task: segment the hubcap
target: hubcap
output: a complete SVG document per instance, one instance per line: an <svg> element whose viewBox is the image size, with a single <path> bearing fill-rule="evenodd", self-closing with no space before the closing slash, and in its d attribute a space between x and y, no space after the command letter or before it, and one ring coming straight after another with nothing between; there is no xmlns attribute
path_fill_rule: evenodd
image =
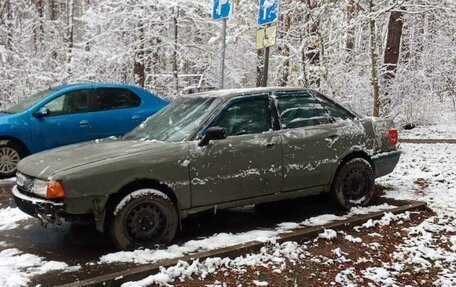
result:
<svg viewBox="0 0 456 287"><path fill-rule="evenodd" d="M127 234L133 241L141 243L144 242L151 243L161 235L166 225L165 218L162 212L154 203L150 202L143 202L136 205L131 209L127 215L126 220L126 230Z"/></svg>
<svg viewBox="0 0 456 287"><path fill-rule="evenodd" d="M0 148L0 172L5 173L10 173L15 172L16 168L18 161L19 163L20 157L17 151L12 148L8 147L4 147Z"/></svg>
<svg viewBox="0 0 456 287"><path fill-rule="evenodd" d="M345 198L350 201L355 201L363 199L363 197L367 195L369 186L368 176L365 172L355 169L349 171L346 175L344 179L343 186L343 193Z"/></svg>

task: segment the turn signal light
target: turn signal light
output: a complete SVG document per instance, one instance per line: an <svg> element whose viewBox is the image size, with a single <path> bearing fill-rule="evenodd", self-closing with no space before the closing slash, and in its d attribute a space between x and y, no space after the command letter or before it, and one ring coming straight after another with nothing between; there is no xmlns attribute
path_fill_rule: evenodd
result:
<svg viewBox="0 0 456 287"><path fill-rule="evenodd" d="M47 185L47 198L53 199L60 198L64 198L65 196L64 188L63 187L62 183L61 183L57 181L50 181Z"/></svg>
<svg viewBox="0 0 456 287"><path fill-rule="evenodd" d="M388 134L389 136L389 144L394 145L396 145L398 142L398 131L395 129L391 129Z"/></svg>

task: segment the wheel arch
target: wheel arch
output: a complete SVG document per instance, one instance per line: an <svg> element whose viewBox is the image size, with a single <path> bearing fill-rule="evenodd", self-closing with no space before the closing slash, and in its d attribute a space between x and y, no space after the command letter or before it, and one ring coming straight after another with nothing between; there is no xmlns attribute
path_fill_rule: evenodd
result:
<svg viewBox="0 0 456 287"><path fill-rule="evenodd" d="M24 156L30 155L31 153L30 149L27 146L23 141L18 138L11 136L0 136L0 142L3 141L11 141L19 145L22 149L22 150L25 154Z"/></svg>
<svg viewBox="0 0 456 287"><path fill-rule="evenodd" d="M104 210L104 216L102 216L101 222L97 221L97 229L102 232L106 230L110 221L112 214L112 212L117 205L124 197L138 189L151 188L158 190L162 192L170 198L175 207L178 214L179 222L181 218L180 213L179 203L177 197L172 189L167 185L155 179L143 178L132 181L120 188L118 192L111 194L106 203Z"/></svg>

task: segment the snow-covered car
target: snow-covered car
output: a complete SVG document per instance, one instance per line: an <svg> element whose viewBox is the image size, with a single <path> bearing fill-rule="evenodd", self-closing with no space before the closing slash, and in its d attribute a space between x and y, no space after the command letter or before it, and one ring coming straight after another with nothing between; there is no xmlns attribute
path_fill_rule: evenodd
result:
<svg viewBox="0 0 456 287"><path fill-rule="evenodd" d="M21 161L18 166L17 183L13 190L16 203L22 210L47 222L60 223L62 219L70 220L89 215L94 218L98 230L109 233L117 246L123 249L169 242L173 239L182 219L189 215L210 209L219 209L252 204L258 204L322 193L330 193L336 202L345 208L368 204L374 192L374 179L392 172L401 155L396 146L398 137L391 120L378 118L362 118L317 92L302 88L257 88L237 90L223 90L181 97L166 107L121 139L107 139L102 141L69 146L33 155Z"/></svg>

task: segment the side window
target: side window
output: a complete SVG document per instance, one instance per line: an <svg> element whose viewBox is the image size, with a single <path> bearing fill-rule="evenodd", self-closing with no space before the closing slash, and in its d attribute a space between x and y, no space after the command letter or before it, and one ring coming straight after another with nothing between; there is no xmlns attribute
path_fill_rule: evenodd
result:
<svg viewBox="0 0 456 287"><path fill-rule="evenodd" d="M45 106L49 111L50 116L62 115L71 114L84 113L89 111L88 101L89 97L89 90L77 90L79 91L74 91L60 96L45 105Z"/></svg>
<svg viewBox="0 0 456 287"><path fill-rule="evenodd" d="M353 114L334 102L324 96L317 94L316 96L320 101L328 110L333 117L339 119L354 119L355 117Z"/></svg>
<svg viewBox="0 0 456 287"><path fill-rule="evenodd" d="M256 97L254 98L248 98L237 101L230 105L211 126L217 126L225 128L228 136L237 135L261 133L271 129L271 118L269 106L269 99L266 97Z"/></svg>
<svg viewBox="0 0 456 287"><path fill-rule="evenodd" d="M98 111L103 110L123 109L127 108L138 107L141 103L140 97L135 94L131 91L127 89L113 88L100 88L96 90L96 95L94 99L91 99L95 102L93 104Z"/></svg>
<svg viewBox="0 0 456 287"><path fill-rule="evenodd" d="M277 100L278 112L281 118L282 128L286 129L293 128L297 128L330 123L331 119L326 110L317 100L307 93L289 93L277 96Z"/></svg>

